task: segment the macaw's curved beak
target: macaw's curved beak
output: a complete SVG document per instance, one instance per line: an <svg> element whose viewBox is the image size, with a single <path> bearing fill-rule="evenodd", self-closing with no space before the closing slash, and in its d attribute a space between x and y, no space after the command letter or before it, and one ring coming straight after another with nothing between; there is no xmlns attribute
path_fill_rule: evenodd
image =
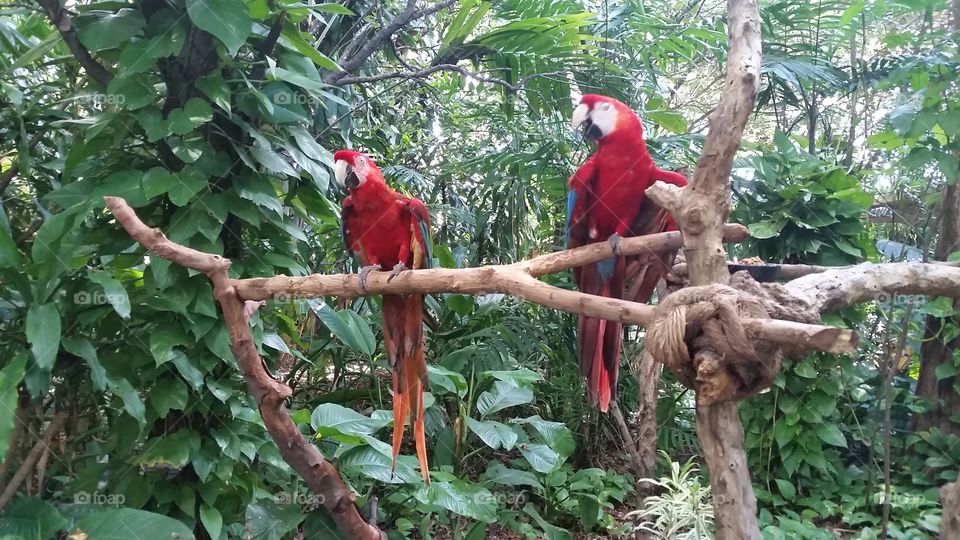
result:
<svg viewBox="0 0 960 540"><path fill-rule="evenodd" d="M576 130L580 127L585 137L591 138L597 140L601 139L603 135L602 131L595 125L590 117L590 109L586 104L580 103L576 108L571 119L571 127Z"/></svg>
<svg viewBox="0 0 960 540"><path fill-rule="evenodd" d="M348 189L354 189L358 187L360 183L358 178L352 166L346 160L337 160L334 167L335 177L338 183L339 183Z"/></svg>

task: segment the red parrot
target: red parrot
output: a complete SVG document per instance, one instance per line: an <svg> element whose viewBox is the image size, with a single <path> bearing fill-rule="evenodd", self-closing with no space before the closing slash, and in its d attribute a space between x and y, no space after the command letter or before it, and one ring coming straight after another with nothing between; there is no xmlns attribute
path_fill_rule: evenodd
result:
<svg viewBox="0 0 960 540"><path fill-rule="evenodd" d="M364 285L368 271L389 267L393 268L390 278L407 269L431 268L429 211L422 201L394 192L385 182L382 173L369 157L356 151L341 150L334 153L335 179L350 192L342 204L342 233L347 249L361 262L361 289ZM423 393L428 384L423 341L423 294L384 294L382 298L383 330L387 357L392 370L394 423L392 440L393 466L395 470L406 418L409 411L422 477L429 485L429 473L425 443Z"/></svg>
<svg viewBox="0 0 960 540"><path fill-rule="evenodd" d="M637 273L626 299L648 303L659 279L668 272L676 253L648 253L625 258L620 255L619 238L676 230L676 224L670 215L645 196L645 190L659 180L682 187L687 183L684 176L657 168L646 148L641 121L631 109L616 99L596 94L585 94L573 113L571 124L574 129L582 128L586 137L596 140L599 148L569 179L567 230L567 243L571 248L597 242L609 241L616 256L573 270L577 287L584 293L622 299L627 279ZM581 316L578 325L578 359L581 375L588 379L588 402L606 413L611 399L616 399L619 359L622 331L620 323Z"/></svg>

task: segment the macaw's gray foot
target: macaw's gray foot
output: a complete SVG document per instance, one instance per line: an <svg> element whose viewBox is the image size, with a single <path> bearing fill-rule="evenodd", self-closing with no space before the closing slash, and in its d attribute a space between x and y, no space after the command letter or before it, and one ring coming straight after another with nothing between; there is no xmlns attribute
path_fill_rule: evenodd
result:
<svg viewBox="0 0 960 540"><path fill-rule="evenodd" d="M608 242L611 247L613 251L614 256L618 257L622 255L622 251L620 245L620 241L622 237L618 234L615 233L608 238Z"/></svg>
<svg viewBox="0 0 960 540"><path fill-rule="evenodd" d="M389 282L394 278L403 272L409 270L402 262L395 264L387 280Z"/></svg>
<svg viewBox="0 0 960 540"><path fill-rule="evenodd" d="M378 271L382 269L381 264L375 264L362 267L359 274L360 289L363 294L366 294L366 281L368 274L372 271Z"/></svg>

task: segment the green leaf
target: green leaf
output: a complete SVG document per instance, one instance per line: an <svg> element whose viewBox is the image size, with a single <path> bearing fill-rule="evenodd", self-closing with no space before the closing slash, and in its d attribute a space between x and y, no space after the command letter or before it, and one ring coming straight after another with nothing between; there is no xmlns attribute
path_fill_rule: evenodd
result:
<svg viewBox="0 0 960 540"><path fill-rule="evenodd" d="M523 512L534 519L544 532L543 536L544 540L573 540L572 536L567 530L553 525L546 521L536 510L532 503L526 503L523 508Z"/></svg>
<svg viewBox="0 0 960 540"><path fill-rule="evenodd" d="M467 389L467 382L463 375L459 373L435 364L428 364L427 369L428 379L431 386L438 386L451 393L454 393L460 397L465 397Z"/></svg>
<svg viewBox="0 0 960 540"><path fill-rule="evenodd" d="M794 367L794 371L797 375L801 377L810 379L814 379L818 377L818 375L815 369L809 361L800 360L796 363Z"/></svg>
<svg viewBox="0 0 960 540"><path fill-rule="evenodd" d="M686 121L681 113L674 111L654 111L646 113L646 117L651 121L659 125L667 130L680 135L687 133L689 129Z"/></svg>
<svg viewBox="0 0 960 540"><path fill-rule="evenodd" d="M433 482L429 486L425 485L420 486L415 493L415 498L422 503L441 507L457 514L488 523L496 522L496 500L487 489L458 480L453 482Z"/></svg>
<svg viewBox="0 0 960 540"><path fill-rule="evenodd" d="M818 436L824 443L840 447L846 448L847 445L845 437L837 425L829 423L824 423L816 426L816 431Z"/></svg>
<svg viewBox="0 0 960 540"><path fill-rule="evenodd" d="M948 362L938 365L935 369L935 376L938 382L940 381L960 375L960 365Z"/></svg>
<svg viewBox="0 0 960 540"><path fill-rule="evenodd" d="M245 518L249 528L252 538L259 540L281 540L289 537L288 533L296 528L304 519L303 511L299 505L286 505L280 506L269 500L261 500L248 505Z"/></svg>
<svg viewBox="0 0 960 540"><path fill-rule="evenodd" d="M332 71L342 71L342 69L331 59L316 49L305 40L302 33L298 31L295 27L285 26L278 42L281 46L298 53L308 58L321 68Z"/></svg>
<svg viewBox="0 0 960 540"><path fill-rule="evenodd" d="M26 322L26 339L31 345L31 350L38 367L48 372L54 365L59 347L61 336L61 321L59 311L54 303L46 304L32 304L28 310Z"/></svg>
<svg viewBox="0 0 960 540"><path fill-rule="evenodd" d="M207 187L207 177L199 170L197 166L188 166L174 174L178 182L172 186L169 191L168 196L171 202L178 206L186 206L193 200L195 195Z"/></svg>
<svg viewBox="0 0 960 540"><path fill-rule="evenodd" d="M20 264L20 255L19 250L14 240L10 226L2 204L0 204L0 269L5 268L14 267Z"/></svg>
<svg viewBox="0 0 960 540"><path fill-rule="evenodd" d="M107 376L105 368L99 361L96 351L91 343L87 338L80 336L72 336L62 338L62 346L67 352L84 359L90 369L92 382L97 390L102 391L106 389L107 385Z"/></svg>
<svg viewBox="0 0 960 540"><path fill-rule="evenodd" d="M298 177L299 175L283 157L270 148L265 148L256 142L250 149L252 155L259 163L269 170L278 174Z"/></svg>
<svg viewBox="0 0 960 540"><path fill-rule="evenodd" d="M173 348L187 342L187 338L176 322L171 325L165 326L155 329L150 333L149 342L149 348L158 366L173 359L174 353Z"/></svg>
<svg viewBox="0 0 960 540"><path fill-rule="evenodd" d="M590 531L597 522L601 514L601 510L600 503L596 496L588 494L577 496L578 508L581 522L585 531Z"/></svg>
<svg viewBox="0 0 960 540"><path fill-rule="evenodd" d="M222 530L223 521L221 514L217 508L209 506L205 504L200 504L200 518L201 522L211 538L215 540L219 538Z"/></svg>
<svg viewBox="0 0 960 540"><path fill-rule="evenodd" d="M147 74L130 73L116 76L108 83L107 91L113 101L125 109L132 111L140 109L154 103L159 97L152 81Z"/></svg>
<svg viewBox="0 0 960 540"><path fill-rule="evenodd" d="M141 185L145 196L149 199L162 195L168 192L171 188L179 183L179 179L172 173L162 167L153 167L145 172L141 180Z"/></svg>
<svg viewBox="0 0 960 540"><path fill-rule="evenodd" d="M788 445L793 439L796 434L796 428L786 423L783 418L780 418L774 426L774 437L780 449L782 449Z"/></svg>
<svg viewBox="0 0 960 540"><path fill-rule="evenodd" d="M543 420L539 415L516 421L519 423L524 423L533 427L537 433L539 440L555 451L561 456L565 458L571 456L575 448L575 444L572 432L562 423Z"/></svg>
<svg viewBox="0 0 960 540"><path fill-rule="evenodd" d="M524 387L532 385L534 383L542 381L543 377L538 373L525 368L523 369L504 371L489 371L483 372L483 376L490 376L501 381L507 382L517 387Z"/></svg>
<svg viewBox="0 0 960 540"><path fill-rule="evenodd" d="M520 388L503 381L496 381L493 388L489 391L482 392L477 400L477 409L483 417L507 408L532 402L533 400L533 391L529 388Z"/></svg>
<svg viewBox="0 0 960 540"><path fill-rule="evenodd" d="M170 410L185 410L188 400L188 388L177 378L163 378L149 391L149 400L153 408L157 413L160 418L166 417Z"/></svg>
<svg viewBox="0 0 960 540"><path fill-rule="evenodd" d="M210 73L198 80L196 84L197 88L201 90L207 98L224 111L230 112L232 110L231 103L231 92L226 82L223 78L221 72L218 70Z"/></svg>
<svg viewBox="0 0 960 540"><path fill-rule="evenodd" d="M82 44L92 52L115 48L139 34L146 22L138 9L123 8L115 12L103 10L94 11L77 17L74 21Z"/></svg>
<svg viewBox="0 0 960 540"><path fill-rule="evenodd" d="M375 339L366 320L351 310L334 311L330 306L320 300L308 300L310 307L327 328L346 345L352 349L362 352L368 356L374 353L376 345Z"/></svg>
<svg viewBox="0 0 960 540"><path fill-rule="evenodd" d="M100 285L105 295L107 302L109 302L119 316L124 319L128 319L130 315L130 303L125 287L109 273L101 270L90 273L88 276L91 281Z"/></svg>
<svg viewBox="0 0 960 540"><path fill-rule="evenodd" d="M483 481L496 483L501 485L514 486L528 486L543 490L543 487L534 474L528 471L519 470L506 467L503 463L496 461L491 461L481 478Z"/></svg>
<svg viewBox="0 0 960 540"><path fill-rule="evenodd" d="M197 127L212 120L213 116L213 110L205 100L197 97L194 97L189 99L183 107L170 111L166 119L167 125L167 132L179 135L184 135L190 132Z"/></svg>
<svg viewBox="0 0 960 540"><path fill-rule="evenodd" d="M196 391L203 386L203 375L201 371L194 366L183 352L179 351L174 351L172 361L177 370Z"/></svg>
<svg viewBox="0 0 960 540"><path fill-rule="evenodd" d="M186 0L187 12L191 20L196 26L218 38L226 47L230 57L234 57L245 42L252 30L252 22L245 4L242 0Z"/></svg>
<svg viewBox="0 0 960 540"><path fill-rule="evenodd" d="M501 448L508 451L512 449L518 440L518 434L508 426L499 422L493 421L479 421L467 416L466 421L469 429L477 435L485 444L495 450Z"/></svg>
<svg viewBox="0 0 960 540"><path fill-rule="evenodd" d="M131 538L173 538L188 540L195 538L190 528L180 521L160 514L128 508L108 508L83 518L76 524L76 528L91 539L95 538L105 540L127 540Z"/></svg>
<svg viewBox="0 0 960 540"><path fill-rule="evenodd" d="M562 461L558 453L548 446L543 444L522 444L517 446L524 457L536 471L543 473L549 473L558 467Z"/></svg>
<svg viewBox="0 0 960 540"><path fill-rule="evenodd" d="M376 419L367 417L353 410L334 403L325 403L318 406L311 415L311 425L317 433L317 438L329 437L340 442L355 444L361 444L364 440L363 435L371 435L391 422L389 419Z"/></svg>
<svg viewBox="0 0 960 540"><path fill-rule="evenodd" d="M338 462L338 468L344 475L355 474L360 474L378 481L391 484L411 484L422 483L422 479L419 473L411 466L411 461L416 464L416 458L409 456L399 456L396 471L391 471L392 465L391 457L369 446L361 446L349 450L341 456Z"/></svg>
<svg viewBox="0 0 960 540"><path fill-rule="evenodd" d="M783 223L779 224L766 221L749 224L748 229L752 237L760 239L765 239L778 236L784 225Z"/></svg>
<svg viewBox="0 0 960 540"><path fill-rule="evenodd" d="M107 382L111 392L120 397L128 414L139 421L141 424L145 424L145 407L137 391L127 379L108 377Z"/></svg>
<svg viewBox="0 0 960 540"><path fill-rule="evenodd" d="M796 495L796 489L790 481L784 479L776 478L775 481L778 487L781 494L785 499L789 500L793 500Z"/></svg>
<svg viewBox="0 0 960 540"><path fill-rule="evenodd" d="M4 410L4 414L0 416L0 448L7 448L10 434L14 426L15 417L14 412L17 407L18 392L17 388L26 373L27 354L23 352L13 355L12 359L0 369L0 410ZM2 462L7 452L0 452L0 464Z"/></svg>
<svg viewBox="0 0 960 540"><path fill-rule="evenodd" d="M0 518L0 538L5 540L38 539L58 538L58 530L68 527L68 522L54 506L48 502L35 497L21 496L10 501Z"/></svg>

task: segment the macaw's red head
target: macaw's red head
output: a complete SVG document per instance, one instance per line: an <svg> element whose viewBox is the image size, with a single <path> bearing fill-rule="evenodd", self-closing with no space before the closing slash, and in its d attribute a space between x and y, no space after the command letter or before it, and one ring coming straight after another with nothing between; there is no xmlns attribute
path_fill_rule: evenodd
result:
<svg viewBox="0 0 960 540"><path fill-rule="evenodd" d="M571 121L572 129L582 128L585 136L596 140L600 142L625 135L642 138L643 132L641 123L638 117L628 106L613 98L596 94L584 94L574 112Z"/></svg>
<svg viewBox="0 0 960 540"><path fill-rule="evenodd" d="M368 181L377 181L383 183L383 176L373 161L367 156L362 153L351 150L339 150L334 155L334 166L335 178L338 183L351 191L355 190Z"/></svg>

